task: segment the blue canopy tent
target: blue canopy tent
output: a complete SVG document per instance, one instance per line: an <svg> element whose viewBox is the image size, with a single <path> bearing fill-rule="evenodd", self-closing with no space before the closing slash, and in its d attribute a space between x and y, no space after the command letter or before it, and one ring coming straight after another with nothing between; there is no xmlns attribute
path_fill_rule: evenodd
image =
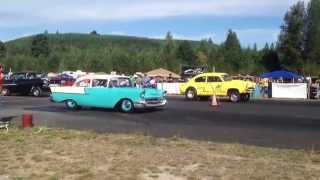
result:
<svg viewBox="0 0 320 180"><path fill-rule="evenodd" d="M303 77L292 72L286 71L280 70L282 71L275 71L267 73L265 73L259 76L262 78L271 78L276 79L280 78L287 79L303 79Z"/></svg>
<svg viewBox="0 0 320 180"><path fill-rule="evenodd" d="M296 81L299 82L303 81L303 76L301 76L292 72L287 71L283 70L278 70L280 71L275 71L267 73L260 75L261 78L270 78L274 80L282 80L279 82L285 83L283 82L290 83L295 83ZM266 94L267 93L269 98L272 97L272 86L268 85L267 90L264 90L264 94Z"/></svg>

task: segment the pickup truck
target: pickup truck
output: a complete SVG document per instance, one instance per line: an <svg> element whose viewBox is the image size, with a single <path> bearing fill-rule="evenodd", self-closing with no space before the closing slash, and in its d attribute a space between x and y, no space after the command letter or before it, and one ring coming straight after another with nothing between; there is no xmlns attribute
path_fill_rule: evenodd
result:
<svg viewBox="0 0 320 180"><path fill-rule="evenodd" d="M20 73L15 73L5 80L3 86L1 93L2 95L6 96L10 96L11 94L15 94L30 95L30 94L36 97L42 96L44 92L49 92L50 90L48 83L41 79L41 78L37 77L37 73L33 72L18 72Z"/></svg>
<svg viewBox="0 0 320 180"><path fill-rule="evenodd" d="M186 83L180 84L180 93L185 95L187 100L195 100L199 97L209 97L214 94L220 96L229 97L230 101L234 102L243 101L249 101L250 97L250 93L255 89L255 85L253 82L240 80L232 80L231 76L226 73L204 73L199 75L198 75L191 79Z"/></svg>

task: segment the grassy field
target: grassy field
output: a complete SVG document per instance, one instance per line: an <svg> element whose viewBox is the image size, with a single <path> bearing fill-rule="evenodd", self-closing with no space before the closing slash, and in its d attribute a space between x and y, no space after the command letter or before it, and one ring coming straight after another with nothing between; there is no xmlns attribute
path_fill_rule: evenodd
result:
<svg viewBox="0 0 320 180"><path fill-rule="evenodd" d="M176 179L180 180L217 179L292 179L300 179L315 180L320 178L320 152L312 151L277 149L231 144L225 144L210 142L193 141L175 137L168 139L156 138L137 134L133 135L99 134L91 132L38 128L26 130L12 129L8 133L0 130L0 180L13 179L40 179L57 180L63 179L67 180L78 179L158 179L165 180Z"/></svg>

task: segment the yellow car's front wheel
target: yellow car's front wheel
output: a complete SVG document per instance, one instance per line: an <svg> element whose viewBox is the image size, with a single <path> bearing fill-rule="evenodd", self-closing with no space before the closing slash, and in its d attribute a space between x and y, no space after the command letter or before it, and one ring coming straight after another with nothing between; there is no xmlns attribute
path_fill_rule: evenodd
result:
<svg viewBox="0 0 320 180"><path fill-rule="evenodd" d="M197 98L197 93L196 89L192 88L188 88L185 93L185 96L187 100L196 100Z"/></svg>

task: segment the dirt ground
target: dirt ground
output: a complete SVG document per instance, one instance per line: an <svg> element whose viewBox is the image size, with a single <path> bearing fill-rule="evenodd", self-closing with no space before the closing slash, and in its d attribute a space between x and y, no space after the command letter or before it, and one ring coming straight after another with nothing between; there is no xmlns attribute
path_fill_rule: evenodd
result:
<svg viewBox="0 0 320 180"><path fill-rule="evenodd" d="M139 134L130 135L120 134L100 134L91 132L57 129L36 128L27 130L12 129L7 133L1 129L0 134L0 180L15 179L44 179L49 180L98 179L130 179L147 180L151 179L166 180L187 180L236 179L240 180L255 179L299 179L316 180L320 178L320 152L312 151L281 149L276 149L235 144L225 144L210 142L188 140L177 137L167 138L156 138Z"/></svg>

